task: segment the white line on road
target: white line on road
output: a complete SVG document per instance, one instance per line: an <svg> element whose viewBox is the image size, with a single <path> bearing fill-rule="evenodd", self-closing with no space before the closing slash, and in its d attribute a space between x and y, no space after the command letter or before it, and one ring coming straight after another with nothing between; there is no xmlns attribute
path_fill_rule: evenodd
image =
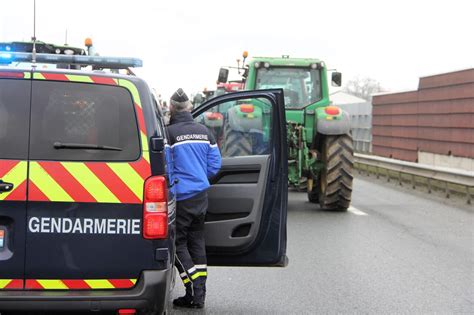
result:
<svg viewBox="0 0 474 315"><path fill-rule="evenodd" d="M356 215L364 216L368 215L368 214L352 206L351 205L348 209L348 211Z"/></svg>

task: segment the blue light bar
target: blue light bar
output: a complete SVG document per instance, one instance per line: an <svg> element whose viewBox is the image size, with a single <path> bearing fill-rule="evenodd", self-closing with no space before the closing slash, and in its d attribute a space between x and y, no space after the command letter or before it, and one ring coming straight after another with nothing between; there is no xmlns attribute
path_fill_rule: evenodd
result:
<svg viewBox="0 0 474 315"><path fill-rule="evenodd" d="M62 64L86 66L93 66L101 68L114 69L125 69L131 67L135 68L144 66L142 60L137 58L119 57L95 56L73 55L62 55L37 53L36 56L36 62L39 63ZM9 52L0 52L0 64L9 64L13 62L33 62L33 53L13 52L7 51Z"/></svg>

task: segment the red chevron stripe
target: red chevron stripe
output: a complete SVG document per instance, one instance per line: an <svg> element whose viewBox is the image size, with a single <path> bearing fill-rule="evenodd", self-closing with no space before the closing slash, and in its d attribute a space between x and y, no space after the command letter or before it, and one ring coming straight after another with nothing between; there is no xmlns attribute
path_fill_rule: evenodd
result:
<svg viewBox="0 0 474 315"><path fill-rule="evenodd" d="M16 201L22 201L26 200L26 191L27 183L26 179L21 183L21 184L13 189L13 191L3 200ZM26 173L25 176L26 177Z"/></svg>
<svg viewBox="0 0 474 315"><path fill-rule="evenodd" d="M110 168L107 164L103 163L84 163L102 182L122 203L141 203L141 201L132 191Z"/></svg>
<svg viewBox="0 0 474 315"><path fill-rule="evenodd" d="M143 132L146 136L146 127L143 113L142 108L140 108L135 102L135 107L139 124L139 128L141 132Z"/></svg>
<svg viewBox="0 0 474 315"><path fill-rule="evenodd" d="M28 199L31 201L49 201L49 198L35 185L33 181L29 180L28 186L29 184Z"/></svg>
<svg viewBox="0 0 474 315"><path fill-rule="evenodd" d="M69 81L69 79L65 76L67 75L56 73L41 73L45 79L49 80L64 81Z"/></svg>
<svg viewBox="0 0 474 315"><path fill-rule="evenodd" d="M117 85L117 84L113 79L108 77L94 76L90 76L90 77L94 83L110 85Z"/></svg>
<svg viewBox="0 0 474 315"><path fill-rule="evenodd" d="M25 283L25 289L36 290L41 290L45 289L43 287L38 281L30 279L27 279Z"/></svg>
<svg viewBox="0 0 474 315"><path fill-rule="evenodd" d="M69 289L74 290L78 290L91 289L89 285L83 280L82 280L76 279L78 280L62 280L62 281Z"/></svg>
<svg viewBox="0 0 474 315"><path fill-rule="evenodd" d="M139 161L131 163L129 163L132 168L144 179L146 179L151 176L150 163L149 165L148 161L143 158L142 157ZM149 154L145 152L144 154Z"/></svg>
<svg viewBox="0 0 474 315"><path fill-rule="evenodd" d="M3 289L7 289L14 290L23 289L24 284L23 280L19 279L14 279Z"/></svg>
<svg viewBox="0 0 474 315"><path fill-rule="evenodd" d="M69 172L61 163L57 162L38 162L43 169L69 194L74 201L81 202L95 202L97 201L81 184L77 179L72 176Z"/></svg>
<svg viewBox="0 0 474 315"><path fill-rule="evenodd" d="M20 161L14 160L0 160L0 178L1 178L5 175L12 169L17 165L21 162ZM25 173L25 177L26 179L26 175Z"/></svg>
<svg viewBox="0 0 474 315"><path fill-rule="evenodd" d="M131 280L127 279L108 279L108 280L115 288L120 289L130 288L134 286L135 285Z"/></svg>

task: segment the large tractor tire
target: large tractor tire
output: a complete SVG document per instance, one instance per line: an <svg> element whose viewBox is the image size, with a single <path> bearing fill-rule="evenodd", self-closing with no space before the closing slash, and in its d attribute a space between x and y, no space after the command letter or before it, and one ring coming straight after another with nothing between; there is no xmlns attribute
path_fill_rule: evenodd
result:
<svg viewBox="0 0 474 315"><path fill-rule="evenodd" d="M229 157L238 156L247 156L252 155L252 145L251 141L246 133L238 131L235 131L230 128L229 124L226 123L224 133L225 134L223 152L223 156Z"/></svg>
<svg viewBox="0 0 474 315"><path fill-rule="evenodd" d="M326 136L323 141L321 153L322 153L322 160L325 166L320 175L319 182L319 202L322 209L329 210L334 210L345 211L349 208L351 200L353 176L353 143L351 135L339 135L337 136Z"/></svg>

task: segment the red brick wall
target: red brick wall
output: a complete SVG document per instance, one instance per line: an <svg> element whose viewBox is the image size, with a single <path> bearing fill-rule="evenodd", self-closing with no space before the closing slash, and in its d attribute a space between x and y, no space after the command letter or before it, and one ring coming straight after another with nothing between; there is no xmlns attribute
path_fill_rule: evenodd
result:
<svg viewBox="0 0 474 315"><path fill-rule="evenodd" d="M420 78L418 90L414 91L373 96L373 153L376 155L416 162L419 151L470 158L474 158L474 68L460 71Z"/></svg>

